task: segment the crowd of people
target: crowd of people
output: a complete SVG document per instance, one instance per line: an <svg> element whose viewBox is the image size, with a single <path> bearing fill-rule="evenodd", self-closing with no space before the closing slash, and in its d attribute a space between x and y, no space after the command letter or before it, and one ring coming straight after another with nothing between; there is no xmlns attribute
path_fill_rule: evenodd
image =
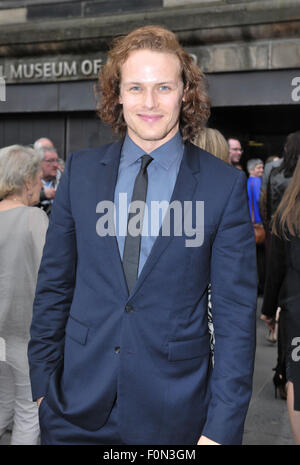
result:
<svg viewBox="0 0 300 465"><path fill-rule="evenodd" d="M77 181L87 169L89 182L81 198L69 188L71 156L64 176L64 165L50 139L42 137L30 147L15 145L0 149L0 436L11 427L11 445L37 444L41 433L42 444L83 443L122 444L122 437L131 444L137 437L140 443L167 441L171 444L241 444L244 420L250 400L255 346L255 257L257 262L257 291L263 298L262 317L278 346L278 363L275 371L274 382L282 397L286 397L295 444L300 444L300 378L299 361L300 315L299 311L300 253L300 131L288 135L281 158L274 157L264 165L263 157L247 160L247 202L241 160L243 153L241 141L235 136L224 138L220 131L205 127L196 135L196 121L203 126L209 114L209 101L204 90L204 75L178 43L173 33L159 27L150 26L134 31L115 45L102 72L100 115L125 137L124 145L110 145L110 157L100 148L101 164L92 150L84 152L90 163L78 156L72 173ZM159 265L143 292L137 293L140 249L147 268L152 238L144 246L130 234L113 242L96 240L91 227L91 203L97 189L112 192L111 180L119 172L116 190L130 192L134 200L146 199L146 193L170 197L174 189L185 198L195 187L198 197L206 196L208 221L205 231L208 237L201 252L181 247L180 239L166 251L160 251ZM121 312L125 301L123 337L127 348L124 355L119 345ZM115 280L122 250L124 275ZM121 364L122 382L117 385L117 367ZM209 353L207 323L209 328L213 367ZM117 244L120 252L112 261L109 251L115 252ZM135 114L139 100L146 109ZM76 234L71 206L76 210ZM161 114L152 110L161 103ZM173 335L169 341L170 325L174 325ZM120 167L116 162L118 153L121 157ZM186 146L190 156L183 157ZM46 397L47 389L51 392L51 399ZM201 272L197 277L192 266ZM118 114L122 104L125 113ZM201 180L197 186L194 174ZM95 254L95 243L101 253ZM144 357L133 359L140 352Z"/></svg>

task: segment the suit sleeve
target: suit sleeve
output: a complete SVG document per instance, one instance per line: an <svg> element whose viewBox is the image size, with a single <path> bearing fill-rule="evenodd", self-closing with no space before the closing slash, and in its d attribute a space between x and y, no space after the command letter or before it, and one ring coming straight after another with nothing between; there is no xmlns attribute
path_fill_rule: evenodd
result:
<svg viewBox="0 0 300 465"><path fill-rule="evenodd" d="M256 254L254 235L248 208L246 184L244 173L239 173L225 207L212 248L211 272L212 311L215 336L214 365L210 380L210 399L206 423L202 434L215 441L222 444L241 444L245 419L251 397L255 350L257 285Z"/></svg>
<svg viewBox="0 0 300 465"><path fill-rule="evenodd" d="M67 158L66 168L58 187L53 205L42 258L38 276L36 292L33 308L33 314L28 352L33 401L46 394L50 375L63 357L65 331L65 327L72 301L75 283L77 257L75 227L70 205L69 186L72 158L72 154Z"/></svg>

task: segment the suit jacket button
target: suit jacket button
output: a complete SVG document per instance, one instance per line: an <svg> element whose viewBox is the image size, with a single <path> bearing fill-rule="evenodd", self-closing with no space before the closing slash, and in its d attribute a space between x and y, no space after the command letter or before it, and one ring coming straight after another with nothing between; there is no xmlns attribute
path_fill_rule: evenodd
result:
<svg viewBox="0 0 300 465"><path fill-rule="evenodd" d="M134 311L132 310L134 310L132 305L126 305L125 308L125 312L129 313L132 312Z"/></svg>
<svg viewBox="0 0 300 465"><path fill-rule="evenodd" d="M121 353L120 352L120 347L118 346L114 348L114 352L117 354Z"/></svg>

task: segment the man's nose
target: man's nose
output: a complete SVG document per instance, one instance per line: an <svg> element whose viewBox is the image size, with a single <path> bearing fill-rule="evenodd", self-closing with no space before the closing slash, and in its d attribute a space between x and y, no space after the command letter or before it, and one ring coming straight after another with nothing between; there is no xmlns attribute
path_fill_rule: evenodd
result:
<svg viewBox="0 0 300 465"><path fill-rule="evenodd" d="M155 93L153 89L147 89L145 93L144 106L149 109L151 109L155 107L156 105L156 98Z"/></svg>

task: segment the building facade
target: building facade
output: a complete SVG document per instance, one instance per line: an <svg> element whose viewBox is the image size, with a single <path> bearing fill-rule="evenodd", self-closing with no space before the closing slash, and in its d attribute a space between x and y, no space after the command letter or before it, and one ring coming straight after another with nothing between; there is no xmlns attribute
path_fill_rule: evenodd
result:
<svg viewBox="0 0 300 465"><path fill-rule="evenodd" d="M286 134L299 129L300 73L300 0L80 0L0 0L0 147L16 143L29 144L42 135L53 139L61 156L65 157L71 151L87 147L93 147L113 140L115 136L98 118L95 111L96 106L93 89L99 68L106 61L106 53L112 38L142 25L151 24L163 25L174 31L183 45L187 48L207 75L209 83L209 92L212 102L212 111L209 126L218 128L226 135L237 135L242 139L245 150L244 161L253 156L265 157L281 152Z"/></svg>

